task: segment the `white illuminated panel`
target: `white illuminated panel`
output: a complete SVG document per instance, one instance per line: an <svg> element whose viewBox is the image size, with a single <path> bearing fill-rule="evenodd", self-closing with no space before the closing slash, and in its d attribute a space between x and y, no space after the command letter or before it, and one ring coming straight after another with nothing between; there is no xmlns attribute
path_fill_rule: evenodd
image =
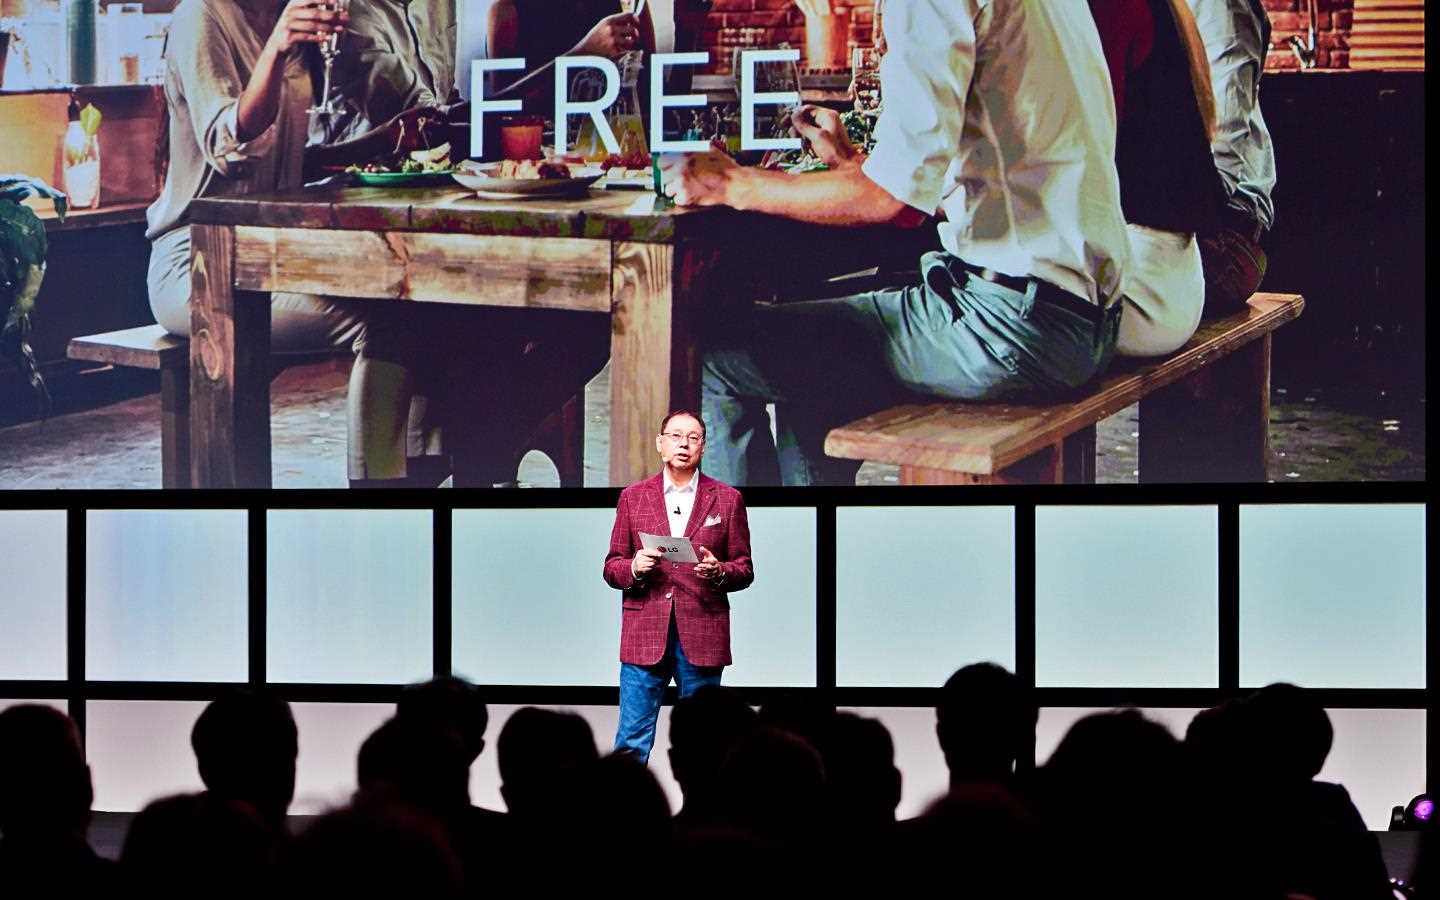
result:
<svg viewBox="0 0 1440 900"><path fill-rule="evenodd" d="M1246 687L1286 681L1309 687L1376 688L1422 688L1425 683L1425 506L1413 505L1365 505L1243 506L1240 511L1240 680Z"/></svg>
<svg viewBox="0 0 1440 900"><path fill-rule="evenodd" d="M291 708L297 724L299 749L295 797L290 812L297 815L315 815L348 803L357 787L357 761L359 749L366 738L395 712L394 704L350 703L293 703Z"/></svg>
<svg viewBox="0 0 1440 900"><path fill-rule="evenodd" d="M86 676L94 680L159 681L244 681L247 676L247 513L242 510L131 510L123 511L88 511L86 521Z"/></svg>
<svg viewBox="0 0 1440 900"><path fill-rule="evenodd" d="M614 520L614 510L576 509L456 510L453 515L453 601L454 663L457 671L483 684L612 685L619 681L620 594L603 582L602 569ZM732 649L736 663L723 674L726 685L815 685L815 538L813 509L766 508L748 510L757 577L752 587L730 594Z"/></svg>
<svg viewBox="0 0 1440 900"><path fill-rule="evenodd" d="M1218 684L1218 560L1217 511L1213 506L1188 507L1041 507L1036 509L1036 679L1039 686L1134 687L1200 687Z"/></svg>
<svg viewBox="0 0 1440 900"><path fill-rule="evenodd" d="M425 679L432 673L433 595L432 513L428 510L270 510L267 529L267 679L273 682L365 683L403 683Z"/></svg>
<svg viewBox="0 0 1440 900"><path fill-rule="evenodd" d="M95 790L94 810L125 812L137 811L153 800L178 793L203 790L190 742L190 731L206 704L202 702L176 701L88 701L86 708L86 748Z"/></svg>
<svg viewBox="0 0 1440 900"><path fill-rule="evenodd" d="M6 549L5 589L0 596L0 680L60 680L65 678L67 665L66 646L67 546L66 512L49 510L23 511L0 511L0 546Z"/></svg>
<svg viewBox="0 0 1440 900"><path fill-rule="evenodd" d="M1332 750L1318 779L1343 784L1370 830L1387 830L1392 806L1405 806L1416 795L1424 791L1426 782L1426 710L1329 709L1334 735Z"/></svg>
<svg viewBox="0 0 1440 900"><path fill-rule="evenodd" d="M1014 509L1007 507L841 507L836 511L837 683L843 686L940 686L957 669L972 662L993 661L1014 669Z"/></svg>
<svg viewBox="0 0 1440 900"><path fill-rule="evenodd" d="M481 683L553 685L561 684L602 685L618 683L619 595L602 581L602 566L615 513L606 509L456 509L452 519L453 549L453 663L456 671Z"/></svg>

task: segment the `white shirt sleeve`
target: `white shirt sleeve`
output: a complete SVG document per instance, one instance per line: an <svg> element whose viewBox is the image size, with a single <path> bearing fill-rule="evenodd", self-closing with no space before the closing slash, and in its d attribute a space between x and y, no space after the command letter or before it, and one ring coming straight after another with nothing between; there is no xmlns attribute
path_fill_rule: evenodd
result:
<svg viewBox="0 0 1440 900"><path fill-rule="evenodd" d="M966 113L966 103L975 71L977 40L975 18L980 1L909 0L886 5L885 26L888 50L879 65L884 107L875 129L876 148L862 167L866 176L898 200L926 214L935 214L943 198L947 172L958 150ZM958 14L954 6L961 5L966 9Z"/></svg>

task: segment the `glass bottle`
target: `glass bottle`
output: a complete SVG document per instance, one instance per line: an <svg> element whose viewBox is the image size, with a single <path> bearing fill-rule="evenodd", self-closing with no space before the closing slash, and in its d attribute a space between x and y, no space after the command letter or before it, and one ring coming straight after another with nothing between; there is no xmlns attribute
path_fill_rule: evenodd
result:
<svg viewBox="0 0 1440 900"><path fill-rule="evenodd" d="M80 109L76 98L72 93L67 112L69 120L63 139L62 181L72 209L98 208L100 196L100 152L98 136L87 131L81 121Z"/></svg>

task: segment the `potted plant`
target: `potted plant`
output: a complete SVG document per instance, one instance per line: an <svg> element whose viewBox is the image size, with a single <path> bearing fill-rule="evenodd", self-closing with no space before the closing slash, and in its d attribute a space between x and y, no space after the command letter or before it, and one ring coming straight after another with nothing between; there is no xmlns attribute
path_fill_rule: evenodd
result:
<svg viewBox="0 0 1440 900"><path fill-rule="evenodd" d="M34 391L42 412L48 410L50 398L28 340L32 327L31 316L45 271L47 242L44 224L34 212L20 202L32 194L51 199L62 221L68 204L66 196L41 180L23 175L0 175L0 354L14 358L22 374Z"/></svg>

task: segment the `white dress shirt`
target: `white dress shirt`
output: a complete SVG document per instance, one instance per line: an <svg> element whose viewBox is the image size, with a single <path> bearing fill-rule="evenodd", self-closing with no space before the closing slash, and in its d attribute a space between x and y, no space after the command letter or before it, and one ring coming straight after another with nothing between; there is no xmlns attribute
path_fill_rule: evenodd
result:
<svg viewBox="0 0 1440 900"><path fill-rule="evenodd" d="M865 174L895 198L927 214L943 209L947 220L939 226L944 249L972 264L1015 276L1034 276L1100 305L1117 300L1129 250L1115 166L1116 113L1108 70L1097 30L1086 3L1076 0L908 0L886 6L885 27L888 50L879 67L886 102L876 127L876 149L863 166Z"/></svg>
<svg viewBox="0 0 1440 900"><path fill-rule="evenodd" d="M1273 225L1274 209L1271 196L1276 180L1275 158L1270 136L1259 103L1259 85L1268 48L1269 22L1259 0L1188 0L1209 59L1216 107L1217 128L1211 145L1216 165L1230 193L1229 205L1255 219L1268 230Z"/></svg>
<svg viewBox="0 0 1440 900"><path fill-rule="evenodd" d="M667 468L663 473L664 489L663 494L672 537L683 536L695 502L698 473L693 473L688 484L682 487L675 485Z"/></svg>

